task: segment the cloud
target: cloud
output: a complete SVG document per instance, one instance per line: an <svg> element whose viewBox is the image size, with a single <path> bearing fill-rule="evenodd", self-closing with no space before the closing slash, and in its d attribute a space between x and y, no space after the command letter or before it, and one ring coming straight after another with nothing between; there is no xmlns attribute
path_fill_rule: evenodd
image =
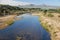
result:
<svg viewBox="0 0 60 40"><path fill-rule="evenodd" d="M5 4L14 6L21 5L27 5L31 3L24 2L13 0L0 0L0 4Z"/></svg>

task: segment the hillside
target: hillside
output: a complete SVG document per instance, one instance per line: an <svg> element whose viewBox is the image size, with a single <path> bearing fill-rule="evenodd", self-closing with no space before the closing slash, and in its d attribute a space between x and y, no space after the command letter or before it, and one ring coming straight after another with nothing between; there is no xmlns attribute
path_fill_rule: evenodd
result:
<svg viewBox="0 0 60 40"><path fill-rule="evenodd" d="M55 6L43 5L45 4L39 5L30 4L28 5L20 5L17 7L24 8L37 8L48 9L53 9L60 8L60 6Z"/></svg>

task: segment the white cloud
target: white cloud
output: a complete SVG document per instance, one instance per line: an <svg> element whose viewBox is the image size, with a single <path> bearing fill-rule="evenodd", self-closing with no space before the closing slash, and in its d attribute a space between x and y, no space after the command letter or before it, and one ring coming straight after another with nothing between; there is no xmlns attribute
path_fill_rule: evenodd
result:
<svg viewBox="0 0 60 40"><path fill-rule="evenodd" d="M30 3L18 1L12 0L0 0L0 4L4 4L16 6L19 5L25 5L30 4Z"/></svg>

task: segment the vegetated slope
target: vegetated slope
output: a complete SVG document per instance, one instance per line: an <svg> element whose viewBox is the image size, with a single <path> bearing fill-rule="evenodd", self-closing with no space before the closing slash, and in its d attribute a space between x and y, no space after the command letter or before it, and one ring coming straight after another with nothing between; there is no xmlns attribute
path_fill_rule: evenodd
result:
<svg viewBox="0 0 60 40"><path fill-rule="evenodd" d="M5 15L13 13L18 10L20 10L20 8L15 6L5 5L0 5L0 16L3 16L5 12Z"/></svg>
<svg viewBox="0 0 60 40"><path fill-rule="evenodd" d="M40 20L42 25L51 35L51 40L60 40L60 14L58 13L47 13L46 15L42 14L40 16Z"/></svg>

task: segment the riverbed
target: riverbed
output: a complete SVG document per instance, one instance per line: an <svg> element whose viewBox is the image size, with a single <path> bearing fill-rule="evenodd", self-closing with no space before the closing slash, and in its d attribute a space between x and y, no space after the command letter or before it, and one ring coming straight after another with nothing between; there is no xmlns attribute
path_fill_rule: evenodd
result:
<svg viewBox="0 0 60 40"><path fill-rule="evenodd" d="M38 16L33 16L28 14L25 14L18 16L18 18L23 18L18 20L17 21L16 19L14 23L3 30L0 30L0 40L50 40L50 35L41 25L38 19ZM16 18L17 18L17 17L16 17Z"/></svg>

